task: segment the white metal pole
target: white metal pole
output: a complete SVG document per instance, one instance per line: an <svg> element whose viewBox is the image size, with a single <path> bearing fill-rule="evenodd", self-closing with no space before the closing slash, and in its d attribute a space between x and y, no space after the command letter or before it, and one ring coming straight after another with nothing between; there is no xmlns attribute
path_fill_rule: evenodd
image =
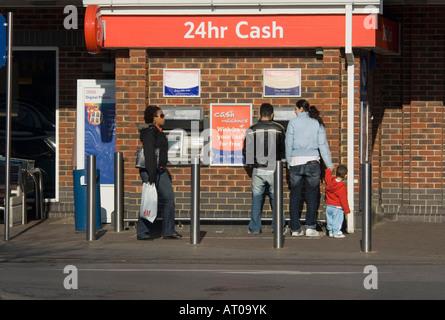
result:
<svg viewBox="0 0 445 320"><path fill-rule="evenodd" d="M348 105L347 110L347 157L348 175L347 179L348 193L348 200L351 212L347 217L347 229L348 233L354 233L354 176L355 178L354 171L354 57L352 49L352 4L347 4L346 7L345 49L347 64L347 101Z"/></svg>

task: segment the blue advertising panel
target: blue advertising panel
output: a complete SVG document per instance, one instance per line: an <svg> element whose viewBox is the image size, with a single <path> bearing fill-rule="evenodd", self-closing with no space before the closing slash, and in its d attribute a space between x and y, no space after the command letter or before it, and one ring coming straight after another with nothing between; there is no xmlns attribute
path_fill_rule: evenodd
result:
<svg viewBox="0 0 445 320"><path fill-rule="evenodd" d="M113 165L114 161L115 145L115 103L111 103L107 102L103 95L105 90L100 88L87 88L85 95L85 119L84 123L85 127L85 165L87 155L96 155L96 166L100 171L100 184L114 184L114 169Z"/></svg>
<svg viewBox="0 0 445 320"><path fill-rule="evenodd" d="M4 17L0 13L0 68L4 66L6 59L6 21Z"/></svg>

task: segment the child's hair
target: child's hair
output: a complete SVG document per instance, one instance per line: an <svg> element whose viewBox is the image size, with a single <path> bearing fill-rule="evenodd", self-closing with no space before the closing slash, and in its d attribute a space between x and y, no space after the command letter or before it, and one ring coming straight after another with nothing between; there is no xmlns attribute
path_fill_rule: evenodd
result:
<svg viewBox="0 0 445 320"><path fill-rule="evenodd" d="M343 165L339 165L336 170L336 176L340 178L344 179L348 171L347 167Z"/></svg>

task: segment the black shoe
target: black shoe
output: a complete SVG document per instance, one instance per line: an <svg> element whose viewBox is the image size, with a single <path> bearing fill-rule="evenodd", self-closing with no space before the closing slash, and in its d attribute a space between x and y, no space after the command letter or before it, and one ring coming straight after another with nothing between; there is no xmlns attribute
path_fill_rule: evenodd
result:
<svg viewBox="0 0 445 320"><path fill-rule="evenodd" d="M151 236L147 235L143 237L137 237L137 240L153 240L153 238Z"/></svg>
<svg viewBox="0 0 445 320"><path fill-rule="evenodd" d="M162 239L181 239L182 237L183 236L178 233L176 231L173 235L167 236L162 236Z"/></svg>

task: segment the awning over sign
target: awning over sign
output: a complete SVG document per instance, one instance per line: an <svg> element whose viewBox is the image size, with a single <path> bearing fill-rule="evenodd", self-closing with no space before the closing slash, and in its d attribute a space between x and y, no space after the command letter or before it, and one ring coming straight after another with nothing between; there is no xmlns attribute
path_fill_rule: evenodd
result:
<svg viewBox="0 0 445 320"><path fill-rule="evenodd" d="M163 15L102 15L98 6L87 6L85 18L85 36L88 50L92 53L99 52L101 48L290 48L319 47L345 47L345 15L337 14L310 15L306 14L280 15ZM371 48L383 53L390 53L397 54L399 50L399 25L383 17L374 15L353 15L352 34L352 47L360 47Z"/></svg>

